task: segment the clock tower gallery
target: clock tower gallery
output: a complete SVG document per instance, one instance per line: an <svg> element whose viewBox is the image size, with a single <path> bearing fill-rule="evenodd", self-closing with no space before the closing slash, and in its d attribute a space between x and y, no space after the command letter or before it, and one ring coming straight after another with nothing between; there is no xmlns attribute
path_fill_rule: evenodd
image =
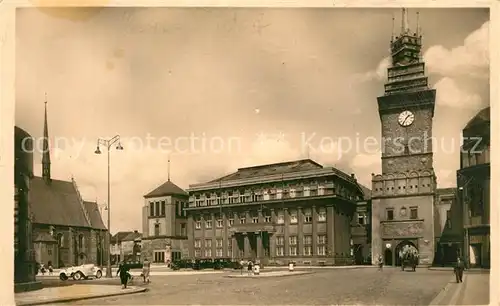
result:
<svg viewBox="0 0 500 306"><path fill-rule="evenodd" d="M436 186L436 179L433 167L432 128L436 91L429 88L425 70L425 65L421 58L422 37L419 32L418 23L416 31L412 33L408 27L407 10L403 9L400 36L392 37L390 45L392 64L388 69L388 77L384 95L378 98L378 104L383 144L382 157L382 174L372 175L372 263L377 263L379 254L383 257L385 265L400 265L399 252L406 244L418 248L420 256L419 265L431 265L434 257L434 202Z"/></svg>

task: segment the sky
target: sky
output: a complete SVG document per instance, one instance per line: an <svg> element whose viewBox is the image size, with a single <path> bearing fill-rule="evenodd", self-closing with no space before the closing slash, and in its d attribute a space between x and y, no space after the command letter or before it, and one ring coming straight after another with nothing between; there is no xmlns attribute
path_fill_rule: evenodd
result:
<svg viewBox="0 0 500 306"><path fill-rule="evenodd" d="M107 200L107 154L94 155L98 138L109 138L119 134L124 150L118 151L111 147L111 232L141 229L141 208L144 204L143 196L167 180L170 159L170 180L183 188L231 173L241 167L308 158L356 175L359 182L371 188L371 174L381 172L380 151L362 145L368 139L380 139L381 128L376 97L383 95L394 15L396 35L400 32L401 9L322 9L142 8L27 8L18 10L16 17L16 124L35 137L35 175L41 175L41 158L45 95L47 102L53 178L67 180L74 178L84 199L99 202L104 208ZM440 145L434 148L434 165L439 188L454 187L458 167L461 130L478 111L489 105L489 13L487 9L418 9L423 45L423 56L430 85L437 90L433 132ZM409 26L416 29L416 9L409 9Z"/></svg>

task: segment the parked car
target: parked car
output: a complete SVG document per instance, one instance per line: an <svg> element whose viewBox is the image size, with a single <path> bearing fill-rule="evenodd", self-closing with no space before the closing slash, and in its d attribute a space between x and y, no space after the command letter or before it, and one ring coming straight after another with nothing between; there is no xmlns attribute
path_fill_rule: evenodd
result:
<svg viewBox="0 0 500 306"><path fill-rule="evenodd" d="M67 268L60 271L59 278L64 281L70 278L77 280L93 278L97 279L101 278L103 273L101 268L93 264L85 264L78 266L72 266Z"/></svg>

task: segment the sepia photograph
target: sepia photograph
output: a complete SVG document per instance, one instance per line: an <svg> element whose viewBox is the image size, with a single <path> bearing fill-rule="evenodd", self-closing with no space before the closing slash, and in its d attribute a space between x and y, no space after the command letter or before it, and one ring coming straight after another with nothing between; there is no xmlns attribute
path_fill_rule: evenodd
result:
<svg viewBox="0 0 500 306"><path fill-rule="evenodd" d="M17 305L245 305L490 305L491 228L490 194L497 190L490 187L490 8L380 7L376 8L236 7L136 7L20 7L15 10L15 72L14 169L14 298Z"/></svg>

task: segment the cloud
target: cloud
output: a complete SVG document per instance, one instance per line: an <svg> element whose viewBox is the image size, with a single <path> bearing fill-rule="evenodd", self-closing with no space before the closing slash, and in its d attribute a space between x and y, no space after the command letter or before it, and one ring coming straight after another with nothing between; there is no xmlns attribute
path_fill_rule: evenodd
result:
<svg viewBox="0 0 500 306"><path fill-rule="evenodd" d="M387 77L387 70L389 67L391 63L391 57L387 57L382 60L379 63L376 69L372 71L364 72L366 73L356 74L354 76L354 81L357 82L363 83L364 82L368 82L376 80L380 81L381 80L385 80Z"/></svg>
<svg viewBox="0 0 500 306"><path fill-rule="evenodd" d="M451 76L464 75L481 78L489 78L489 20L465 38L463 45L450 49L448 49L440 45L430 47L424 55L424 58L428 72L432 74L438 74L444 76Z"/></svg>
<svg viewBox="0 0 500 306"><path fill-rule="evenodd" d="M375 154L359 153L352 158L349 163L350 166L357 175L357 178L360 183L369 188L371 188L371 173L380 173L381 169L380 170L381 158L380 154Z"/></svg>
<svg viewBox="0 0 500 306"><path fill-rule="evenodd" d="M480 109L483 104L482 98L478 94L470 93L466 91L461 89L454 80L448 77L444 77L438 81L435 85L435 89L437 90L437 105L443 106L454 107L464 109L471 109L476 110Z"/></svg>

